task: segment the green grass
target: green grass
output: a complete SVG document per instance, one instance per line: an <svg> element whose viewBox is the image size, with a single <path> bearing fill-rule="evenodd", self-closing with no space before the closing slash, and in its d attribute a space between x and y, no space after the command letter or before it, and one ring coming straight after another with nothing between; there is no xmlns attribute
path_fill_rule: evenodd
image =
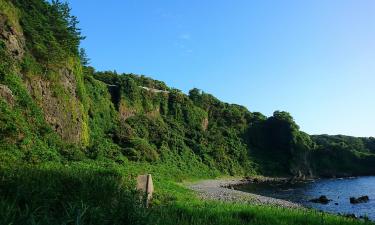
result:
<svg viewBox="0 0 375 225"><path fill-rule="evenodd" d="M147 217L149 213L142 207L139 199L129 187L130 183L115 170L108 168L101 168L97 166L80 166L76 165L66 166L47 165L38 168L32 167L26 167L14 169L5 169L1 170L0 197L0 224L82 224L148 224Z"/></svg>
<svg viewBox="0 0 375 225"><path fill-rule="evenodd" d="M203 202L183 203L179 202L170 206L159 209L159 219L158 224L169 225L175 224L184 225L199 225L197 224L214 225L224 224L239 225L247 224L256 225L283 225L298 224L302 225L337 224L366 224L366 222L343 218L314 211L301 210L262 206L257 206L237 204L214 202ZM371 224L369 221L367 224Z"/></svg>
<svg viewBox="0 0 375 225"><path fill-rule="evenodd" d="M189 167L190 173L175 166L164 164L154 164L127 162L122 165L108 162L87 161L65 164L48 163L43 165L0 169L0 225L17 225L72 224L76 225L81 224L139 224L174 225L215 224L219 225L230 224L274 225L281 224L303 225L332 224L366 224L366 222L354 220L310 210L301 210L264 206L259 206L199 200L194 193L181 184L182 180L196 180L216 177L217 174L200 173ZM152 206L147 209L142 206L142 202L134 189L135 176L144 173L152 173L156 190Z"/></svg>

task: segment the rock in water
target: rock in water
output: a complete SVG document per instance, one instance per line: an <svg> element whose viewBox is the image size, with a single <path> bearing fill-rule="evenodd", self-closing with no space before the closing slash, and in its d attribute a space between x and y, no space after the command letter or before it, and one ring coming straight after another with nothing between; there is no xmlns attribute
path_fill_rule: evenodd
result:
<svg viewBox="0 0 375 225"><path fill-rule="evenodd" d="M329 199L324 195L323 195L321 196L320 197L315 199L311 199L310 202L323 204L327 204L331 201L333 201Z"/></svg>
<svg viewBox="0 0 375 225"><path fill-rule="evenodd" d="M358 198L352 197L350 199L350 203L353 204L367 203L369 201L369 197L367 196L362 196Z"/></svg>

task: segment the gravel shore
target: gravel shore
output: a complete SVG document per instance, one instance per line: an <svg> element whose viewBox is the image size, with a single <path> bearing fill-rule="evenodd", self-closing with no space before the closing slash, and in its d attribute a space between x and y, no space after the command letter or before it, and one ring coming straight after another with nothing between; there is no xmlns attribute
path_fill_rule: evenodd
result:
<svg viewBox="0 0 375 225"><path fill-rule="evenodd" d="M203 181L193 184L188 185L189 188L197 192L202 199L215 200L230 202L236 202L253 204L258 205L270 205L291 208L303 208L303 206L301 205L284 200L268 197L250 193L234 190L233 187L234 186L245 184L252 182L252 180L244 179L225 179L221 180L207 180ZM256 182L263 182L269 179L276 180L273 178L262 178L261 180L257 179Z"/></svg>

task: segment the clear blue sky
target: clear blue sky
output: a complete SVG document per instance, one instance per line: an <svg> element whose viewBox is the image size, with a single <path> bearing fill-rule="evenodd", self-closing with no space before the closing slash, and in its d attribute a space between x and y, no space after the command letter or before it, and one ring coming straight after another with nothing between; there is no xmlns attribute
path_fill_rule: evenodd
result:
<svg viewBox="0 0 375 225"><path fill-rule="evenodd" d="M109 0L103 1L69 0L74 15L78 16L83 33L88 37L82 44L91 59L91 64L98 70L116 70L120 72L143 74L162 81L185 92L196 87L214 95L223 101L244 105L251 111L258 111L270 116L276 109L290 112L303 130L311 134L344 134L358 136L375 136L375 0L311 0L297 1L205 0Z"/></svg>

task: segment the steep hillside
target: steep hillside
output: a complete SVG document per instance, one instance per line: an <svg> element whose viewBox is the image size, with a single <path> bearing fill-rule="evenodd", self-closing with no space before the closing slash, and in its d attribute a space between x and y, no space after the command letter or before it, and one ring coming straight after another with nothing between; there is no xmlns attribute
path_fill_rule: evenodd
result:
<svg viewBox="0 0 375 225"><path fill-rule="evenodd" d="M334 136L324 135L319 135L315 136L312 136L312 140L316 143L314 154L311 160L314 162L314 169L316 174L329 177L340 176L367 175L375 175L375 169L373 165L375 165L375 142L374 138L361 138L339 135Z"/></svg>
<svg viewBox="0 0 375 225"><path fill-rule="evenodd" d="M70 15L68 5L54 0L52 4L41 0L0 0L0 33L1 37L0 50L1 61L0 70L0 130L0 158L2 165L30 163L35 164L51 161L59 162L90 159L102 161L112 161L121 165L130 161L154 163L171 163L187 167L192 166L214 171L222 174L239 175L253 174L307 176L321 175L330 176L340 175L371 174L375 173L371 165L374 161L374 139L361 139L352 137L343 139L325 136L310 136L300 130L289 113L276 111L273 116L268 118L260 113L248 111L245 107L222 102L211 95L194 88L187 95L160 82L146 77L129 74L118 74L114 72L96 72L94 68L83 66L81 62L85 60L79 50L80 40L83 38L77 25L77 19Z"/></svg>

